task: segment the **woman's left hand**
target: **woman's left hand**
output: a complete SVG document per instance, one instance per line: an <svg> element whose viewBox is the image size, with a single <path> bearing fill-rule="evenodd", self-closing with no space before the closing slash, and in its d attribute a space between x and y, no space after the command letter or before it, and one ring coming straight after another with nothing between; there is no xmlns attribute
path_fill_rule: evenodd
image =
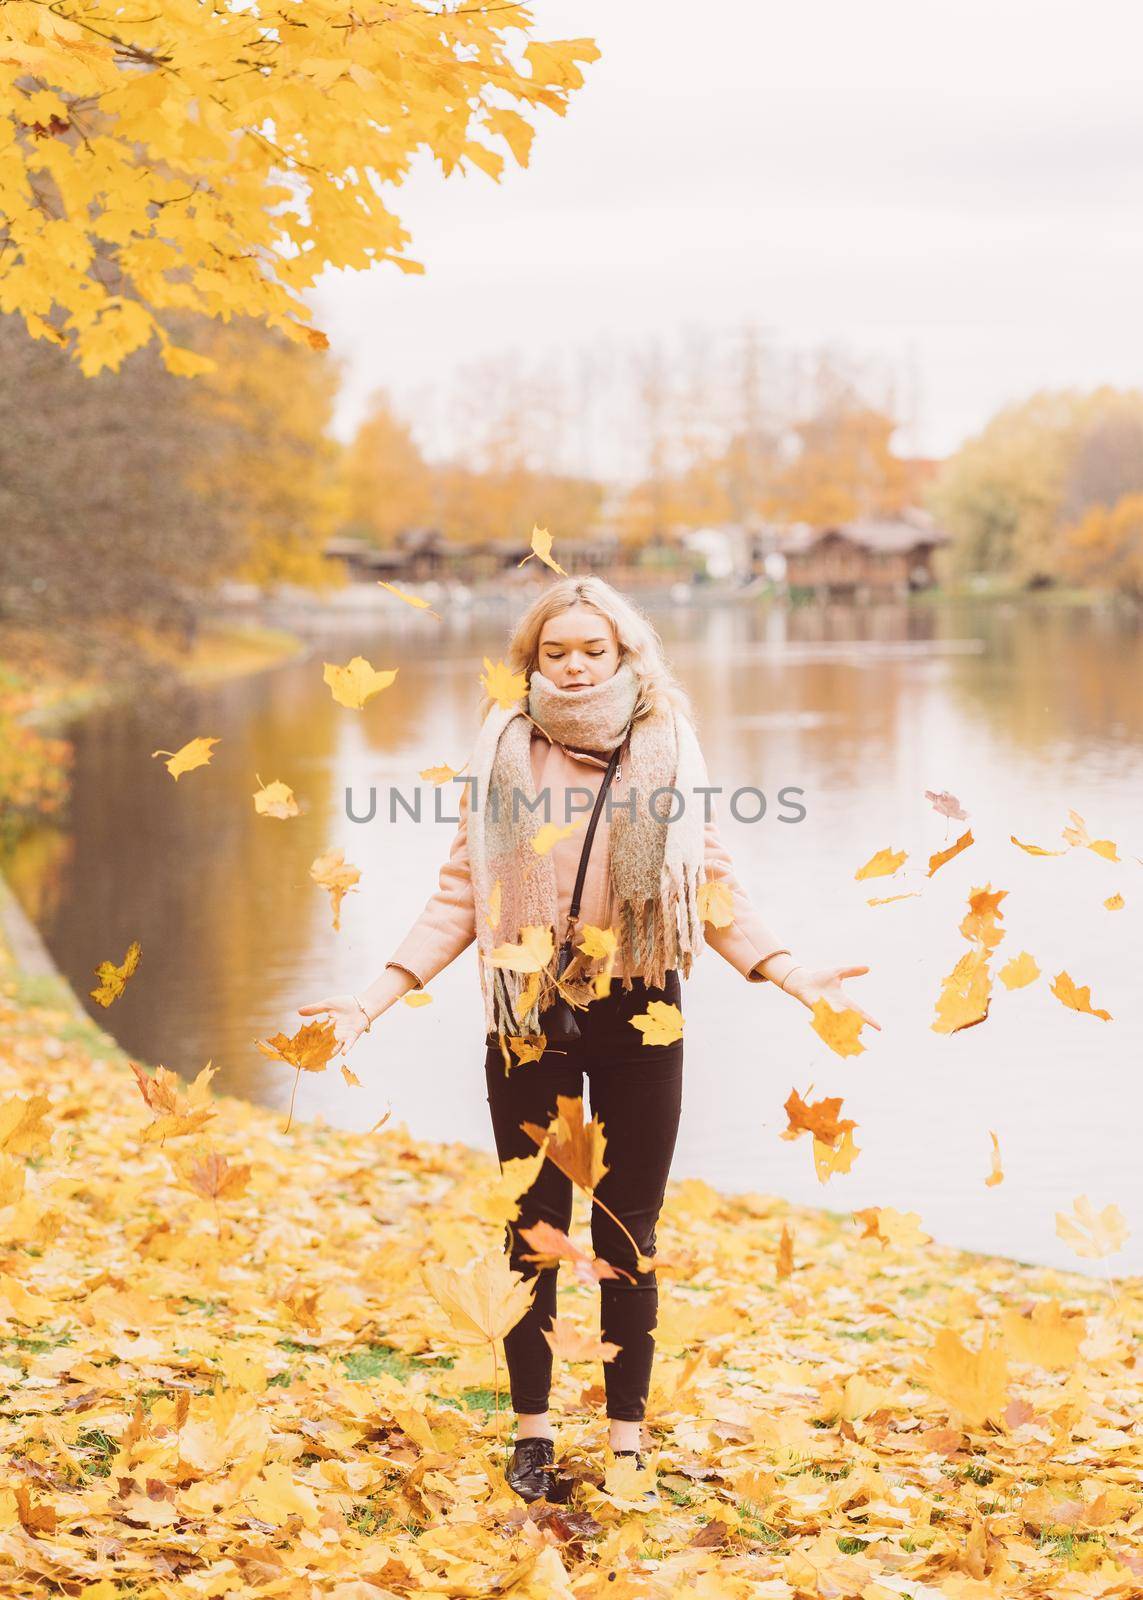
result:
<svg viewBox="0 0 1143 1600"><path fill-rule="evenodd" d="M816 1001L825 999L834 1010L853 1010L873 1027L881 1031L881 1026L861 1005L845 992L841 980L865 974L870 970L866 964L831 968L815 969L800 967L791 970L784 988L812 1010Z"/></svg>

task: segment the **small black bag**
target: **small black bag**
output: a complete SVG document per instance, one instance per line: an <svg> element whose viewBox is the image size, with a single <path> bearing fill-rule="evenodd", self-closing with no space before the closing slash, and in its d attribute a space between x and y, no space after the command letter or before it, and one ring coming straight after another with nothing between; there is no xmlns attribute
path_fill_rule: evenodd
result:
<svg viewBox="0 0 1143 1600"><path fill-rule="evenodd" d="M568 915L568 931L558 951L555 972L560 977L575 955L572 930L577 922L588 861L595 832L606 794L615 776L626 741L626 734L612 754L598 792L587 829ZM582 1037L572 1007L563 995L558 995L540 1014L540 1025L548 1041L569 1041Z"/></svg>

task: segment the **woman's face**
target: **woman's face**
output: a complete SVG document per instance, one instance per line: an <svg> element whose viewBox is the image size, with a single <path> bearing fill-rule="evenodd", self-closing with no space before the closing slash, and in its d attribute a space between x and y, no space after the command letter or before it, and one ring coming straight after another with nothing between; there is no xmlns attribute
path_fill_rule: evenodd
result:
<svg viewBox="0 0 1143 1600"><path fill-rule="evenodd" d="M577 603L547 620L542 627L538 649L538 668L556 687L572 690L604 681L615 673L619 662L619 649L613 626L609 619L590 607Z"/></svg>

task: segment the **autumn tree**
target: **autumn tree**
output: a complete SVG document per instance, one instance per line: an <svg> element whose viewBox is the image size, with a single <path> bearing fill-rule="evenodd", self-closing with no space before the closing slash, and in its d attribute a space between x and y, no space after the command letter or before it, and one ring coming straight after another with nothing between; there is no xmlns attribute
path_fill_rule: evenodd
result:
<svg viewBox="0 0 1143 1600"><path fill-rule="evenodd" d="M203 353L179 345L170 316L188 312L212 318L250 317L301 343L324 344L324 336L310 327L304 294L326 268L364 268L389 260L406 272L423 270L407 253L409 237L387 200L420 151L428 152L446 173L478 169L498 180L508 157L526 165L539 111L563 115L597 49L589 39L549 42L532 39L530 11L498 0L443 4L425 0L311 0L303 7L266 4L266 0L166 0L161 6L108 7L97 0L7 0L0 63L0 112L6 123L0 167L0 312L19 312L33 336L60 345L92 376L155 340L168 371L184 375L206 371Z"/></svg>
<svg viewBox="0 0 1143 1600"><path fill-rule="evenodd" d="M402 531L430 523L436 514L433 474L418 445L408 422L398 416L385 392L377 391L371 398L367 412L345 454L342 468L345 490L345 531L365 536L382 546L391 545Z"/></svg>
<svg viewBox="0 0 1143 1600"><path fill-rule="evenodd" d="M1091 581L1100 581L1101 558L1095 555L1105 536L1118 540L1098 517L1074 540L1067 531L1083 525L1088 512L1099 506L1110 511L1121 499L1143 491L1143 393L1104 387L1095 391L1042 391L999 412L945 464L930 494L930 506L956 537L949 557L956 573L981 572L1009 576L1021 582L1049 582L1065 576L1082 582L1087 574L1083 552L1092 554Z"/></svg>

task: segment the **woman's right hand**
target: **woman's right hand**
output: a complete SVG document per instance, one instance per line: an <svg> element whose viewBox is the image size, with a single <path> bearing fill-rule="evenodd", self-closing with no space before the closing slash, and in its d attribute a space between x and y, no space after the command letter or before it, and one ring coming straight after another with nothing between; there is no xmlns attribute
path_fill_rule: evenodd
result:
<svg viewBox="0 0 1143 1600"><path fill-rule="evenodd" d="M341 995L298 1007L298 1013L306 1017L322 1014L328 1015L333 1020L338 1046L333 1055L346 1055L366 1029L366 1016L356 1000L350 995Z"/></svg>

